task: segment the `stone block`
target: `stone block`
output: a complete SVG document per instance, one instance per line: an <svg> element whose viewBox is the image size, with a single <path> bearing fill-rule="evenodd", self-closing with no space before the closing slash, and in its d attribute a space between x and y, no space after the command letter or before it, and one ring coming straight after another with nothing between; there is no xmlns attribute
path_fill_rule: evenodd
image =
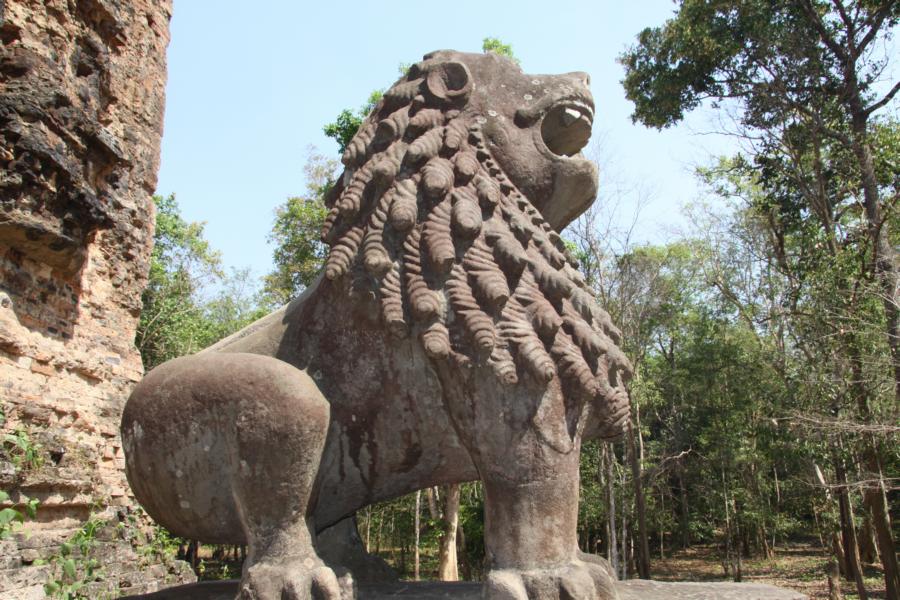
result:
<svg viewBox="0 0 900 600"><path fill-rule="evenodd" d="M50 574L50 567L46 565L39 566L26 566L19 568L7 569L0 571L0 596L7 598L7 594L11 595L11 591L38 586L42 587L47 580Z"/></svg>
<svg viewBox="0 0 900 600"><path fill-rule="evenodd" d="M28 586L16 589L10 590L4 592L6 600L46 600L46 595L43 587L43 583Z"/></svg>
<svg viewBox="0 0 900 600"><path fill-rule="evenodd" d="M30 365L30 370L34 373L44 375L48 377L55 377L57 373L56 369L48 363L33 361Z"/></svg>

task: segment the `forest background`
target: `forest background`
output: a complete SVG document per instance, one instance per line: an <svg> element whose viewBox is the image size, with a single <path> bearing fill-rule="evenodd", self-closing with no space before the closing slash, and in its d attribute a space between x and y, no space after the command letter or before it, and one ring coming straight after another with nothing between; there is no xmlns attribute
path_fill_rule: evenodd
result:
<svg viewBox="0 0 900 600"><path fill-rule="evenodd" d="M634 103L633 120L649 127L670 128L701 104L719 111L722 131L738 140L739 152L713 158L695 173L706 194L684 209L692 228L666 244L635 243L633 226L641 214L619 215L625 197L642 202L640 186L607 178L594 207L563 233L600 302L623 330L624 348L635 366L632 418L622 442L587 444L583 450L579 535L581 549L606 555L621 577L654 577L669 558L701 549L722 566L720 576L741 580L751 561L775 562L801 544L817 557L810 576L830 583L832 597L838 596L841 577L850 595L898 600L897 523L900 504L900 337L898 333L900 129L892 36L900 19L900 2L857 0L770 2L762 0L682 0L670 21L645 29L621 56L626 96ZM157 197L156 245L137 340L146 367L201 349L295 297L315 279L327 251L318 234L325 213L323 198L337 173L340 153L378 98L377 90L360 109L346 109L323 129L337 144L338 153L310 153L305 169L307 188L278 207L270 234L274 267L260 284L248 270L224 272L221 257L204 237L203 224L183 220L174 196ZM478 579L482 574L482 489L475 483L431 489L371 507L359 515L360 534L369 550L385 557L405 578ZM482 49L512 56L512 47L488 37ZM203 552L185 540L182 550L198 565ZM608 158L600 144L591 149L602 168ZM231 555L215 548L217 560Z"/></svg>

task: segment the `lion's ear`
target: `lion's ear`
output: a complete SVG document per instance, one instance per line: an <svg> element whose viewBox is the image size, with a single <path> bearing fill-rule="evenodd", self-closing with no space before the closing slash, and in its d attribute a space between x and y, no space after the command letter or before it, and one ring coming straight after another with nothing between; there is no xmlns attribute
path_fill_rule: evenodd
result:
<svg viewBox="0 0 900 600"><path fill-rule="evenodd" d="M429 93L439 99L451 101L467 98L472 89L472 77L466 65L457 61L446 61L438 64L429 69L426 82Z"/></svg>

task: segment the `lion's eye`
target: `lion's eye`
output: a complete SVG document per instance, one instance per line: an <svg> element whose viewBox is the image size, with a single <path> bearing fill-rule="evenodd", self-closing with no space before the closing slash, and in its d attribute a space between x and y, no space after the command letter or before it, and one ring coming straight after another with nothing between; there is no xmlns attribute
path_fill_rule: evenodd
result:
<svg viewBox="0 0 900 600"><path fill-rule="evenodd" d="M544 143L550 151L557 155L570 157L581 151L587 144L591 136L592 118L591 110L586 107L577 104L563 103L554 106L545 114L541 126L541 135Z"/></svg>

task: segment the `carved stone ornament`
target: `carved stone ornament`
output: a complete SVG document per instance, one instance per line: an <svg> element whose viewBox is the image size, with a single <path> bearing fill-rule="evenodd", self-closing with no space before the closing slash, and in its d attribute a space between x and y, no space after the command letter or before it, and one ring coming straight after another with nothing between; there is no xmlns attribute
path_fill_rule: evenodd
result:
<svg viewBox="0 0 900 600"><path fill-rule="evenodd" d="M345 150L344 173L330 195L323 239L331 246L322 277L287 306L199 354L170 361L149 373L127 402L122 425L128 477L135 494L151 516L175 534L210 543L249 544L239 599L353 598L355 582L389 577L390 570L376 559L361 554L351 517L364 506L430 486L481 479L485 488L486 599L614 598L613 577L601 559L579 553L576 536L581 440L590 437L617 438L630 409L626 386L632 369L619 347L620 333L593 298L558 232L590 205L597 192L597 168L579 153L590 137L594 109L586 73L526 76L514 62L495 54L429 53L386 93Z"/></svg>

